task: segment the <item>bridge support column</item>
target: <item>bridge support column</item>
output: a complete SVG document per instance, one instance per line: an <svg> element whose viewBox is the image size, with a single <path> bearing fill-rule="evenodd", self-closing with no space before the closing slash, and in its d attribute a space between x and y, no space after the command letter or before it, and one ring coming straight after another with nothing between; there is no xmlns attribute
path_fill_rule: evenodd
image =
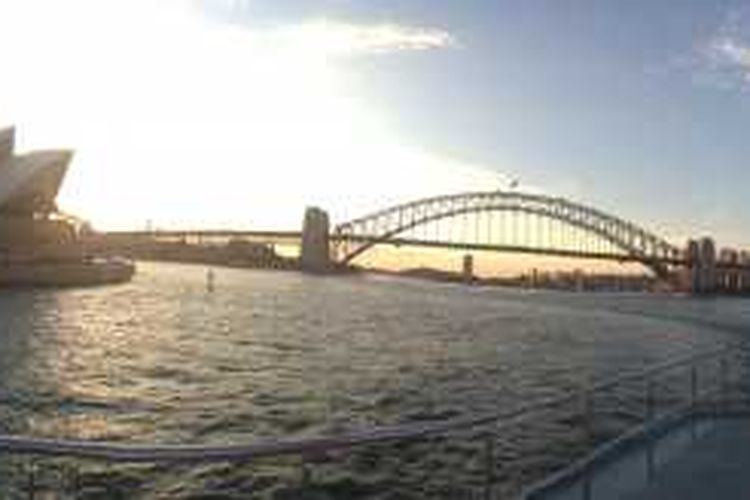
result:
<svg viewBox="0 0 750 500"><path fill-rule="evenodd" d="M698 242L691 240L688 244L688 248L687 252L689 265L690 285L690 291L695 294L710 294L715 292L717 287L717 273L715 244L711 238L703 238Z"/></svg>
<svg viewBox="0 0 750 500"><path fill-rule="evenodd" d="M331 271L329 224L329 218L326 212L316 207L308 207L305 212L302 233L302 239L300 259L300 264L303 271L315 273L323 273Z"/></svg>

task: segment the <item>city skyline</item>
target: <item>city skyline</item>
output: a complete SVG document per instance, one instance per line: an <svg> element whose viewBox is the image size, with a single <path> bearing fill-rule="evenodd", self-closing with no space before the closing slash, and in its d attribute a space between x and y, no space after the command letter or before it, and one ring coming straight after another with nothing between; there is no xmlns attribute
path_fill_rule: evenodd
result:
<svg viewBox="0 0 750 500"><path fill-rule="evenodd" d="M61 5L41 0L0 5L0 54L17 69L18 78L0 81L0 118L23 126L19 141L23 148L71 146L78 151L60 198L62 208L87 218L102 228L142 228L147 219L160 226L297 226L304 205L320 204L341 220L408 198L473 189L493 189L520 178L520 188L575 198L639 221L677 240L710 231L722 244L746 245L750 219L743 211L748 145L742 136L750 117L748 98L750 10L740 2L680 4L578 2L564 7L549 1L520 4L508 2L382 2L376 5L359 2L163 2L156 6L144 1L116 5L77 0Z"/></svg>

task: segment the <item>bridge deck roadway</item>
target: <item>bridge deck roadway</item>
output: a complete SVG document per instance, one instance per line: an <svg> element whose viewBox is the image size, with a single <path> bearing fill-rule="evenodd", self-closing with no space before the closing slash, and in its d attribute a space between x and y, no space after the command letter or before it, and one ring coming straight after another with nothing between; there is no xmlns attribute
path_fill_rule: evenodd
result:
<svg viewBox="0 0 750 500"><path fill-rule="evenodd" d="M548 256L577 258L597 260L607 260L621 262L651 262L651 259L644 259L633 255L566 249L535 248L531 246L473 243L436 241L394 238L379 244L385 245L439 248L452 250L481 251L508 253L521 253ZM659 263L667 265L685 265L684 259L658 259Z"/></svg>
<svg viewBox="0 0 750 500"><path fill-rule="evenodd" d="M454 250L499 252L504 253L517 253L598 260L606 260L618 262L638 262L646 264L655 263L650 260L631 255L566 249L535 248L530 246L453 242L399 238L394 238L378 244L395 246L439 248ZM157 231L126 231L105 233L106 236L137 239L146 238L158 239L163 238L190 239L195 238L244 238L283 243L301 240L301 233L296 231L210 230L161 230ZM656 263L669 266L684 266L688 263L683 259L662 258ZM375 237L350 235L345 240L359 243L379 240ZM747 269L747 265L718 262L717 269ZM331 235L332 243L338 243L338 235Z"/></svg>

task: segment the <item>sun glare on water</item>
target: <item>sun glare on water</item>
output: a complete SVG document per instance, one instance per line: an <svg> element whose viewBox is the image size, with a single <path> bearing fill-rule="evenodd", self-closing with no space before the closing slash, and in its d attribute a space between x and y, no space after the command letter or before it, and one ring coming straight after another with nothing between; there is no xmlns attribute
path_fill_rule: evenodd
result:
<svg viewBox="0 0 750 500"><path fill-rule="evenodd" d="M380 27L364 36L354 28L333 23L313 23L258 30L220 23L207 17L190 2L174 0L159 3L142 0L118 3L86 0L14 0L0 4L0 53L8 66L17 68L15 79L0 79L0 121L19 125L20 147L71 147L77 152L59 200L63 209L89 219L99 228L142 228L147 221L158 227L298 227L305 205L317 204L331 211L334 218L345 218L410 197L498 185L497 174L409 147L390 132L388 122L397 118L397 111L386 114L373 109L350 86L345 59L360 50L380 50L392 41L394 45L444 43L437 35L418 33L405 41L394 28Z"/></svg>

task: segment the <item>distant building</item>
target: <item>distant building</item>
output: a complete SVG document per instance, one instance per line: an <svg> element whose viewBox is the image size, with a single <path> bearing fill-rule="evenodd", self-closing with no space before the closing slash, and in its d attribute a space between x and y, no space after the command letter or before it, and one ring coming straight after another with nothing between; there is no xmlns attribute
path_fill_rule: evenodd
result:
<svg viewBox="0 0 750 500"><path fill-rule="evenodd" d="M746 292L750 292L750 252L746 251L741 251L739 255L739 261L744 267L740 275L740 287L741 291Z"/></svg>
<svg viewBox="0 0 750 500"><path fill-rule="evenodd" d="M688 264L687 268L689 275L688 285L688 290L694 293L713 293L716 289L721 280L717 268L717 254L714 241L709 237L705 237L698 240L689 240L687 245L686 254Z"/></svg>
<svg viewBox="0 0 750 500"><path fill-rule="evenodd" d="M708 237L704 237L700 241L701 264L702 272L702 292L711 293L715 291L717 282L717 272L716 267L717 255L715 244L712 238Z"/></svg>
<svg viewBox="0 0 750 500"><path fill-rule="evenodd" d="M721 289L726 292L735 293L739 291L741 283L741 278L739 269L737 267L739 263L739 251L729 248L723 248L719 254L719 262L726 266L719 274L719 284Z"/></svg>

